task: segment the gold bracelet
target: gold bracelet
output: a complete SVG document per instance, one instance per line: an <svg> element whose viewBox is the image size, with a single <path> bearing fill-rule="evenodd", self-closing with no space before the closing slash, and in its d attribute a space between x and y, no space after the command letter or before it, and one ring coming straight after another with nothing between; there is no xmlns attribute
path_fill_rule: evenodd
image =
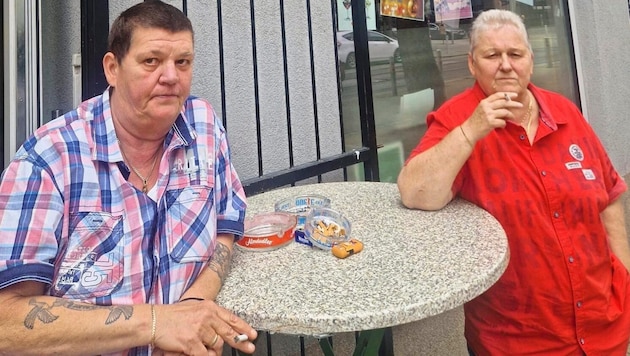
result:
<svg viewBox="0 0 630 356"><path fill-rule="evenodd" d="M474 146L470 139L468 137L463 129L462 125L459 126L459 127L465 139L471 148L474 149Z"/></svg>
<svg viewBox="0 0 630 356"><path fill-rule="evenodd" d="M151 317L152 321L151 330L151 341L150 346L151 344L151 349L153 349L155 348L156 328L156 316L154 304L151 304Z"/></svg>

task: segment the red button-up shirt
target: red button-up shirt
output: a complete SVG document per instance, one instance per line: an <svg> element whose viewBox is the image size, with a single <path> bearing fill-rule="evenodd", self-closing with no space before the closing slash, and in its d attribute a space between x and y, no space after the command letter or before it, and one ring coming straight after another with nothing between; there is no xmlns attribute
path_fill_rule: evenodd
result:
<svg viewBox="0 0 630 356"><path fill-rule="evenodd" d="M505 129L496 129L477 143L473 152L453 183L453 192L487 210L501 223L508 237L511 257L506 271L494 286L465 305L466 324L465 333L468 343L477 355L512 355L523 354L558 355L626 355L630 333L630 274L610 250L600 213L627 189L626 184L615 170L601 143L576 106L563 96L529 85L540 107L540 121L534 142L531 146L524 129L509 122ZM476 86L453 98L427 117L428 130L411 157L433 146L471 115L476 106L486 95Z"/></svg>

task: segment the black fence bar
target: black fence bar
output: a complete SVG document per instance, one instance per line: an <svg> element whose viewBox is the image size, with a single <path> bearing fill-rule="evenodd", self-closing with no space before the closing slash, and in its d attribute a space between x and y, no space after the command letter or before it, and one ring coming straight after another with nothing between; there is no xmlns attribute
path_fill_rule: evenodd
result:
<svg viewBox="0 0 630 356"><path fill-rule="evenodd" d="M254 97L255 113L257 145L258 167L258 174L262 175L264 171L262 152L262 145L260 144L262 141L260 109L259 75L258 70L258 56L256 44L256 29L255 6L255 0L250 0L250 13L252 44L252 57L253 67L252 67L254 83Z"/></svg>
<svg viewBox="0 0 630 356"><path fill-rule="evenodd" d="M226 86L225 79L225 64L224 45L223 26L221 0L217 0L217 14L218 31L219 53L220 84L221 92L221 102L222 122L225 129L227 130L227 120L226 99L225 90Z"/></svg>
<svg viewBox="0 0 630 356"><path fill-rule="evenodd" d="M345 69L341 66L338 54L337 37L337 31L339 27L338 14L338 4L337 0L331 0L331 21L333 28L333 34L332 38L334 49L334 55L336 63L335 67L337 75L337 93L338 97L339 119L340 130L342 134L341 137L341 147L343 152L346 152L345 131L342 98L343 83L342 82L345 78ZM344 170L344 180L347 180L347 170Z"/></svg>
<svg viewBox="0 0 630 356"><path fill-rule="evenodd" d="M353 33L356 63L357 87L358 100L359 104L362 141L363 146L369 148L368 159L364 163L365 181L379 181L379 175L377 149L376 132L373 102L373 96L368 41L368 35L367 24L364 0L352 0L352 7Z"/></svg>
<svg viewBox="0 0 630 356"><path fill-rule="evenodd" d="M292 115L290 101L290 89L288 72L289 72L287 56L288 56L287 45L287 33L284 0L279 0L281 26L282 42L283 64L284 82L285 98L285 102L287 133L287 141L289 156L289 166L294 167L293 137L292 123Z"/></svg>
<svg viewBox="0 0 630 356"><path fill-rule="evenodd" d="M352 151L310 162L254 178L247 179L242 182L247 196L253 195L284 186L292 185L299 181L339 169L344 168L357 163L364 162L368 159L368 154L371 149L363 146L362 148Z"/></svg>
<svg viewBox="0 0 630 356"><path fill-rule="evenodd" d="M321 148L318 111L317 102L317 96L316 75L314 58L313 37L312 15L311 8L311 0L306 0L308 36L310 60L311 82L313 101L314 127L315 132L316 154L317 160L321 160ZM321 172L318 176L318 182L322 181L321 180Z"/></svg>

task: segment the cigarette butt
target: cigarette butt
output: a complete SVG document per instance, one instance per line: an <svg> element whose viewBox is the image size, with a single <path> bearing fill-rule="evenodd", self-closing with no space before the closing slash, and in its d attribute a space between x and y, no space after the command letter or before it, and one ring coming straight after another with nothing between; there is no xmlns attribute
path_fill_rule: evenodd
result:
<svg viewBox="0 0 630 356"><path fill-rule="evenodd" d="M248 336L244 334L242 334L234 337L234 342L237 343L239 343L248 340Z"/></svg>
<svg viewBox="0 0 630 356"><path fill-rule="evenodd" d="M511 97L506 93L504 93L504 97L506 101L511 101Z"/></svg>

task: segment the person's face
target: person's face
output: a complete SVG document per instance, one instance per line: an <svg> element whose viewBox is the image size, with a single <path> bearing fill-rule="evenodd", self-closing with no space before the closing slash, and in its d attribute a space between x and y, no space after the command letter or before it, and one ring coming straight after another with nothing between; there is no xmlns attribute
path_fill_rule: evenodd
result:
<svg viewBox="0 0 630 356"><path fill-rule="evenodd" d="M140 132L147 129L157 130L163 132L167 131L177 117L185 100L189 96L192 77L192 64L194 55L192 33L188 32L171 33L162 29L137 27L133 33L129 51L119 64L116 57L111 53L107 53L103 60L106 75L109 85L114 88L112 95L112 109L116 121L125 121L125 125L132 125Z"/></svg>
<svg viewBox="0 0 630 356"><path fill-rule="evenodd" d="M504 26L498 30L488 30L479 34L477 43L472 53L468 57L469 70L487 96L496 92L509 92L524 93L530 81L533 70L533 55L529 49L526 39L512 26Z"/></svg>

